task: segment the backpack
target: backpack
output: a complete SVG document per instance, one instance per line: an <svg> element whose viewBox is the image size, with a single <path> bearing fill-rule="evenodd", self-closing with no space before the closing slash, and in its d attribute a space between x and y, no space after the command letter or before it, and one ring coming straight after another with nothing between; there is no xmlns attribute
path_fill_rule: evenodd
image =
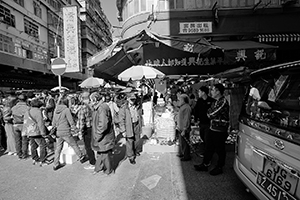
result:
<svg viewBox="0 0 300 200"><path fill-rule="evenodd" d="M22 131L22 136L34 136L38 135L37 133L39 132L39 128L35 119L31 116L30 112L30 108L27 112L27 114L25 118L24 119L24 123Z"/></svg>

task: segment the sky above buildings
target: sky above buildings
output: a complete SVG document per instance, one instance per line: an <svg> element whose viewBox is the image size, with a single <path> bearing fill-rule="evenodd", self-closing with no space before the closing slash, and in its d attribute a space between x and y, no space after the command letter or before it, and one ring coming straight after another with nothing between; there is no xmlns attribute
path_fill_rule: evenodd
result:
<svg viewBox="0 0 300 200"><path fill-rule="evenodd" d="M117 18L118 12L116 5L116 0L100 0L101 4L101 6L105 14L112 25L112 26L116 26L120 27L121 25L118 20ZM116 28L114 28L113 36L118 36L120 33L120 29Z"/></svg>

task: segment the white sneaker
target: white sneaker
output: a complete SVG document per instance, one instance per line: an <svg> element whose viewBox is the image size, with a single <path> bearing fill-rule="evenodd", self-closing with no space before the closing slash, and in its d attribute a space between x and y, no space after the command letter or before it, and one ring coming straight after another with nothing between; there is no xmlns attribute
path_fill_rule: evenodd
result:
<svg viewBox="0 0 300 200"><path fill-rule="evenodd" d="M93 165L87 165L89 166L85 166L84 169L89 170L94 170L95 168L95 166Z"/></svg>
<svg viewBox="0 0 300 200"><path fill-rule="evenodd" d="M15 153L11 152L8 152L7 155L13 155Z"/></svg>

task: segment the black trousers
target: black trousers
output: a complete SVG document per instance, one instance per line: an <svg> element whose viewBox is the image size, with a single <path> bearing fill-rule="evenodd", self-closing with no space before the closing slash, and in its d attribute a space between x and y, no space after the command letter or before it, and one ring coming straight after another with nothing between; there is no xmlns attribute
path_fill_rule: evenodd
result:
<svg viewBox="0 0 300 200"><path fill-rule="evenodd" d="M209 130L210 125L208 124L200 124L199 127L200 132L200 136L204 143L205 143L207 139L206 140L208 133L209 135L209 132L210 128Z"/></svg>
<svg viewBox="0 0 300 200"><path fill-rule="evenodd" d="M86 153L87 154L89 159L89 163L92 165L95 165L96 161L95 156L95 154L91 147L91 140L92 128L86 128L83 132L83 139L85 147Z"/></svg>
<svg viewBox="0 0 300 200"><path fill-rule="evenodd" d="M207 134L206 148L204 154L204 158L203 163L205 164L209 164L212 158L214 153L217 153L218 157L217 167L222 167L225 165L226 153L225 142L227 138L228 134L227 132L218 132L210 130L208 136Z"/></svg>
<svg viewBox="0 0 300 200"><path fill-rule="evenodd" d="M19 158L26 157L28 156L29 138L26 136L22 136L22 132L21 134L23 128L23 124L15 124L13 127L14 132L16 141L16 148L17 154Z"/></svg>
<svg viewBox="0 0 300 200"><path fill-rule="evenodd" d="M135 154L135 138L133 137L126 137L126 154L128 159L135 159L136 155Z"/></svg>
<svg viewBox="0 0 300 200"><path fill-rule="evenodd" d="M45 161L47 157L46 144L46 143L45 139L41 136L37 136L35 137L29 137L30 141L31 149L31 156L33 160L43 162ZM37 150L38 147L40 147L40 151L39 149L40 155L38 155Z"/></svg>

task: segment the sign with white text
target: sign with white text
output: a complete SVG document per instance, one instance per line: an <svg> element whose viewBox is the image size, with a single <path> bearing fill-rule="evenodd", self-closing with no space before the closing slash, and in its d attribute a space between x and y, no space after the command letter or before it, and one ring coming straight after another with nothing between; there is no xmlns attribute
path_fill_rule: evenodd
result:
<svg viewBox="0 0 300 200"><path fill-rule="evenodd" d="M79 72L80 70L80 59L79 44L79 40L78 19L78 10L77 6L66 6L68 7L63 7L63 20L64 24L63 28L64 32L64 38L65 56L65 60L67 64L66 67L66 72Z"/></svg>
<svg viewBox="0 0 300 200"><path fill-rule="evenodd" d="M191 34L212 33L212 22L184 22L179 24L179 33L182 34Z"/></svg>

